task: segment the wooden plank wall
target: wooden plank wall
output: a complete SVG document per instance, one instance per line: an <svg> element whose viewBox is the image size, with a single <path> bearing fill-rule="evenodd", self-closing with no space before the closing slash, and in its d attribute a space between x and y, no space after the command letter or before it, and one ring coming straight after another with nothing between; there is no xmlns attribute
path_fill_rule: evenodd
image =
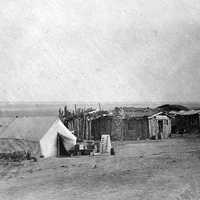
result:
<svg viewBox="0 0 200 200"><path fill-rule="evenodd" d="M144 118L136 119L132 118L134 119L127 119L123 120L124 124L123 134L124 138L124 140L131 140L144 139L149 138L149 134L148 119Z"/></svg>
<svg viewBox="0 0 200 200"><path fill-rule="evenodd" d="M108 117L104 117L106 118L99 118L92 121L91 126L92 124L91 131L92 135L92 139L96 140L100 140L101 139L101 135L106 134L107 134L111 135L112 129L112 119Z"/></svg>

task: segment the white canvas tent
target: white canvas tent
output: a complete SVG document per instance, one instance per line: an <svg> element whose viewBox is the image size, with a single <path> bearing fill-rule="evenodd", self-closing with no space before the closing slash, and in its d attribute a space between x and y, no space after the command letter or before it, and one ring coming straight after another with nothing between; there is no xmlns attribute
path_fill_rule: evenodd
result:
<svg viewBox="0 0 200 200"><path fill-rule="evenodd" d="M59 144L58 143L58 135L62 135L66 140L67 142L65 146L67 151L68 150L73 147L76 143L76 137L72 133L72 132L67 129L58 117L46 117L23 117L17 118L11 123L9 125L4 132L1 133L0 138L0 145L3 140L4 147L6 144L7 146L2 150L11 152L18 150L23 150L27 151L28 150L33 153L38 153L39 151L41 155L45 157L55 156L59 156L57 152L60 152L58 148ZM0 152L2 149L0 146ZM22 145L26 143L26 145ZM37 149L35 149L36 147L37 145Z"/></svg>

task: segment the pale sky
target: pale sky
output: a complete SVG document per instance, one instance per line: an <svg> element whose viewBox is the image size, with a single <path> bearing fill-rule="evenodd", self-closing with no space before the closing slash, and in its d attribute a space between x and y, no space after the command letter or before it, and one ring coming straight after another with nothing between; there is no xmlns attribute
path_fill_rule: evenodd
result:
<svg viewBox="0 0 200 200"><path fill-rule="evenodd" d="M0 101L200 101L200 91L199 87L200 77L200 0L194 0L67 0L0 0Z"/></svg>

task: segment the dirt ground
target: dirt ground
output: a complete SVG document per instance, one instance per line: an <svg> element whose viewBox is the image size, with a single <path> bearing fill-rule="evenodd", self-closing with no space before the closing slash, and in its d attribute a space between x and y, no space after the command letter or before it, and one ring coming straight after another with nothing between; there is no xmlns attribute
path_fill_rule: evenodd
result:
<svg viewBox="0 0 200 200"><path fill-rule="evenodd" d="M42 159L37 162L33 162L25 161L21 163L0 163L0 199L7 200L31 200L36 199L61 200L86 199L107 200L112 199L157 200L164 199L177 200L190 199L195 200L200 199L200 138L188 136L182 138L173 138L160 141L119 142L114 143L116 154L115 156L87 156L68 158L56 158Z"/></svg>

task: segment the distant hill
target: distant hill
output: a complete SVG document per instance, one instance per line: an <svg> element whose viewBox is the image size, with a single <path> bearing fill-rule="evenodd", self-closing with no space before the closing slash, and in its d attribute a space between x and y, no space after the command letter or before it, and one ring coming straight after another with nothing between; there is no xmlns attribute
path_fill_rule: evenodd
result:
<svg viewBox="0 0 200 200"><path fill-rule="evenodd" d="M58 116L58 112L59 108L64 108L65 105L67 105L68 110L74 110L75 105L75 103L77 108L86 108L84 109L91 108L91 107L95 109L99 107L97 102L63 102L37 102L17 103L13 102L13 103L0 102L0 117L5 117L26 116ZM129 109L132 107L139 109L140 108L145 108L149 107L150 108L155 109L159 108L160 111L169 111L173 110L176 111L183 110L196 109L200 109L200 103L193 103L171 102L137 102L103 102L101 103L100 104L102 109L105 110L112 110L116 107L129 107Z"/></svg>
<svg viewBox="0 0 200 200"><path fill-rule="evenodd" d="M186 107L181 105L169 104L164 104L166 105L162 105L158 107L157 107L160 111L165 112L175 111L186 110L184 111L190 110Z"/></svg>

